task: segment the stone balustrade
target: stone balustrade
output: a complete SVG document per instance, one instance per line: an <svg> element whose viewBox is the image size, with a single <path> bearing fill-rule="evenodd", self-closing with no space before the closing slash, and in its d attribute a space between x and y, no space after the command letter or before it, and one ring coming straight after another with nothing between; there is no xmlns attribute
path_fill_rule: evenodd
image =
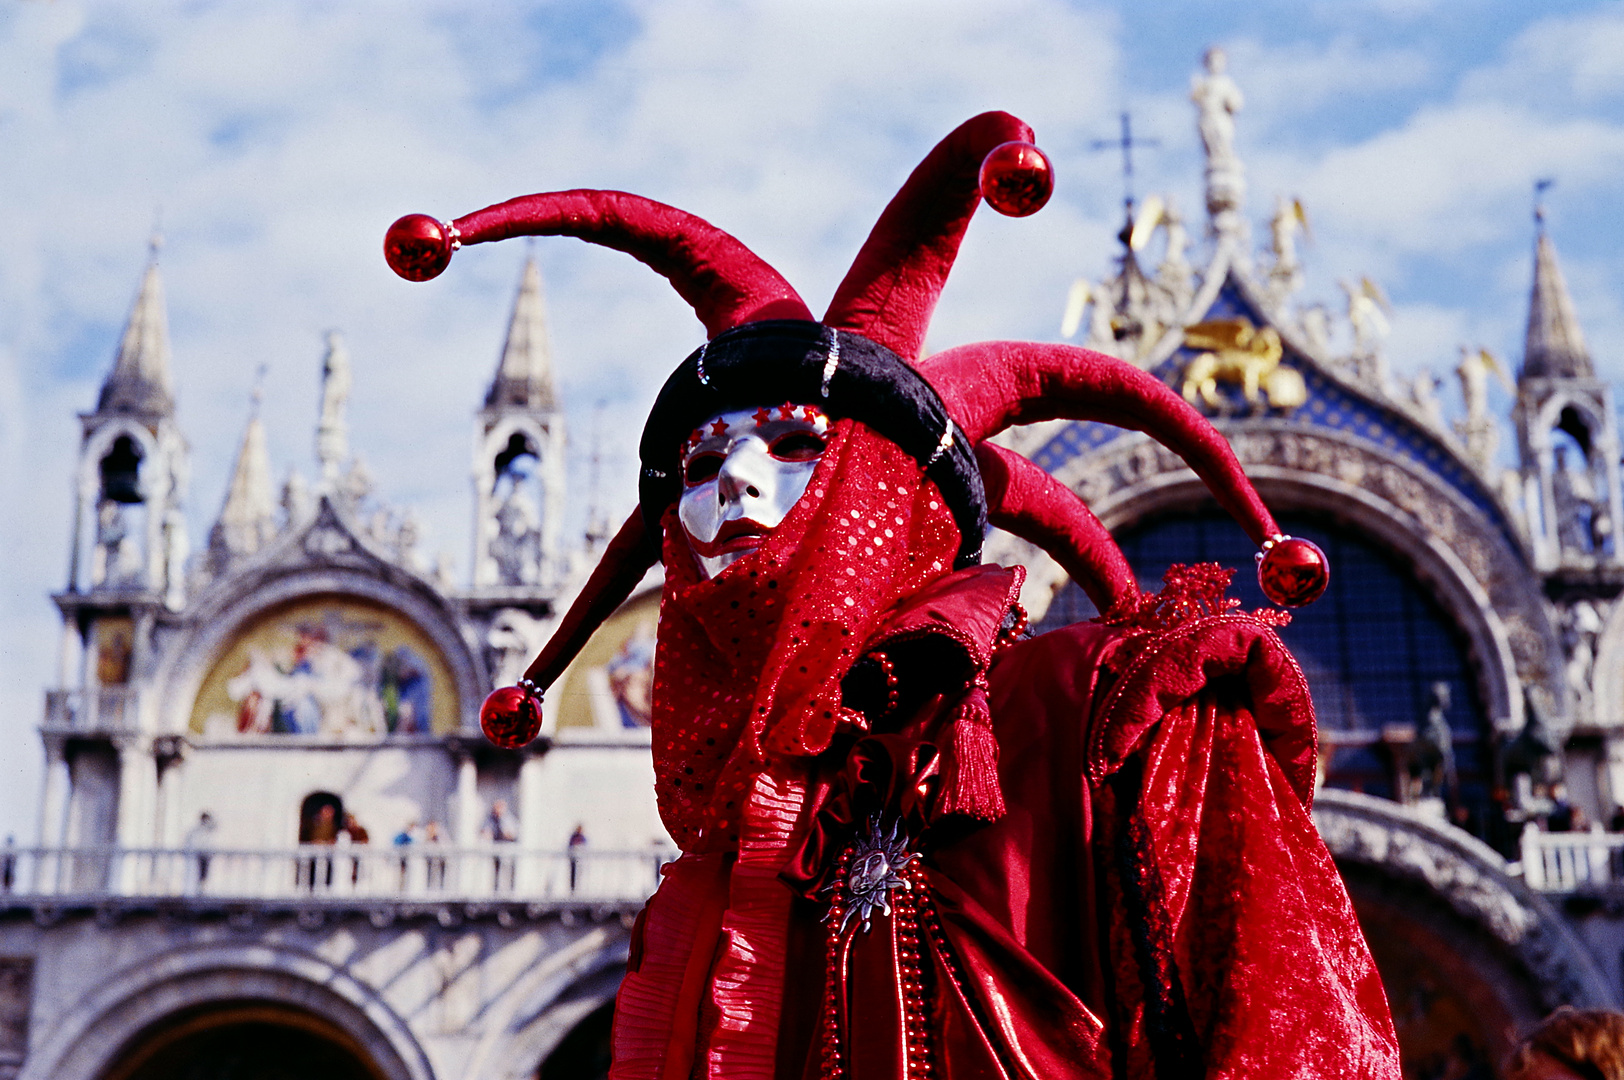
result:
<svg viewBox="0 0 1624 1080"><path fill-rule="evenodd" d="M47 732L87 734L133 732L138 726L136 688L124 686L114 686L83 690L47 690L44 727Z"/></svg>
<svg viewBox="0 0 1624 1080"><path fill-rule="evenodd" d="M427 902L497 900L575 904L620 904L644 901L658 885L660 866L676 857L674 849L662 847L636 851L582 851L577 853L525 850L514 844L487 844L467 848L415 842L410 845L311 844L278 849L76 847L72 848L0 847L0 892L20 901L47 897L78 901L107 898L320 901L378 900Z"/></svg>
<svg viewBox="0 0 1624 1080"><path fill-rule="evenodd" d="M1548 893L1588 892L1617 887L1624 883L1624 834L1595 831L1565 832L1546 832L1533 822L1524 829L1521 840L1521 864L1525 880L1532 887Z"/></svg>

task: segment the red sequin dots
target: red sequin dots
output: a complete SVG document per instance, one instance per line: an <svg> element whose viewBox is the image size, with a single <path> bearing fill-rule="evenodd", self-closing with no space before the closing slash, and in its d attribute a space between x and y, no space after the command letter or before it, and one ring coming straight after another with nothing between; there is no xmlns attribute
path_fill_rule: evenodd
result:
<svg viewBox="0 0 1624 1080"><path fill-rule="evenodd" d="M835 424L828 448L803 497L765 543L709 581L701 580L673 516L667 515L665 548L666 582L662 602L654 695L653 737L658 801L665 825L684 850L735 850L752 783L771 756L804 757L821 753L841 728L861 720L840 706L839 684L864 642L896 602L950 569L960 538L944 501L909 454L849 419Z"/></svg>

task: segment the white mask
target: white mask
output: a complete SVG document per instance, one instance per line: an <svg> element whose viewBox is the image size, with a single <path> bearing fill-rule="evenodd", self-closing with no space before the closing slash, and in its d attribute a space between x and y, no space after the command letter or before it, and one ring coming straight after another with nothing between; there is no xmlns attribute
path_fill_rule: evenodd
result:
<svg viewBox="0 0 1624 1080"><path fill-rule="evenodd" d="M712 578L737 559L754 550L778 526L804 492L825 450L830 420L812 406L777 406L720 413L706 422L684 446L681 457L684 489L678 505L678 518L704 578Z"/></svg>

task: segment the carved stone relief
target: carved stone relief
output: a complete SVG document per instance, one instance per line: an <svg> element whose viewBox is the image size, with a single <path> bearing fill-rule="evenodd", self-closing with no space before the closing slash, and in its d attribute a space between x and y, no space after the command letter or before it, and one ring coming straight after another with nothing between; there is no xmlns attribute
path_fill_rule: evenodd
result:
<svg viewBox="0 0 1624 1080"><path fill-rule="evenodd" d="M1527 886L1496 853L1466 833L1430 822L1415 811L1385 800L1329 788L1317 794L1313 817L1323 840L1338 862L1366 865L1396 879L1420 884L1507 949L1529 975L1547 1010L1563 1004L1585 1007L1612 1007L1615 996L1585 948L1547 901Z"/></svg>
<svg viewBox="0 0 1624 1080"><path fill-rule="evenodd" d="M1308 429L1277 421L1258 421L1226 428L1231 445L1244 467L1270 467L1303 474L1304 480L1319 487L1345 485L1388 505L1386 510L1408 533L1425 537L1454 556L1488 597L1488 606L1503 624L1519 679L1544 684L1560 676L1560 652L1549 617L1525 561L1498 530L1452 490L1366 440L1325 429ZM1120 438L1093 453L1079 456L1056 471L1057 477L1077 491L1103 517L1179 473L1189 474L1182 458L1148 438L1134 435Z"/></svg>

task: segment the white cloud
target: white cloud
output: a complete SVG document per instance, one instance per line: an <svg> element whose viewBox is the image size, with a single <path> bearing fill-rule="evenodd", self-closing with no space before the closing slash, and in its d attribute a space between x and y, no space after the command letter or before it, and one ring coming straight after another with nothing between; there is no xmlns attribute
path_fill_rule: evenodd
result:
<svg viewBox="0 0 1624 1080"><path fill-rule="evenodd" d="M56 623L43 594L62 583L75 412L91 405L135 284L154 207L162 205L180 421L194 449L190 520L198 544L217 510L256 367L270 365L265 413L277 470L309 461L322 330L344 329L356 364L351 443L371 463L385 497L422 512L431 544L465 556L471 418L494 366L522 253L516 246L463 252L445 278L425 286L395 280L380 259L384 227L408 209L450 216L527 191L583 185L634 189L712 218L776 264L820 308L891 192L935 140L974 111L1013 109L1055 137L1063 178L1085 175L1062 142L1076 115L1108 112L1117 68L1111 18L1042 0L998 8L974 4L829 5L645 4L597 56L577 56L567 77L534 78L551 44L510 13L493 30L454 5L148 5L138 14L111 5L17 5L0 18L0 188L18 223L0 239L0 347L19 359L13 378L28 454L8 460L8 504L39 506L41 522L0 524L0 546L21 552L7 573L4 713L13 742L32 745L41 685L51 679ZM698 323L665 284L625 256L559 240L540 245L553 317L554 343L577 455L585 451L590 403L605 398L610 438L629 445L663 374L698 341ZM1099 227L1059 204L1049 220L979 223L932 340L1045 332L1080 247L1097 248ZM612 456L611 510L628 511L634 465L626 449ZM33 791L25 784L0 797L0 822L31 820Z"/></svg>
<svg viewBox="0 0 1624 1080"><path fill-rule="evenodd" d="M1374 48L1354 36L1340 35L1327 42L1300 41L1281 46L1265 44L1250 37L1229 44L1230 71L1245 71L1246 118L1266 127L1266 132L1300 140L1310 140L1314 133L1302 126L1304 117L1330 104L1354 102L1422 87L1435 73L1436 63L1424 48L1398 44Z"/></svg>
<svg viewBox="0 0 1624 1080"><path fill-rule="evenodd" d="M1559 107L1568 105L1595 106L1624 95L1624 14L1615 3L1608 8L1566 18L1554 17L1532 24L1507 46L1503 62L1470 73L1460 87L1464 96Z"/></svg>

